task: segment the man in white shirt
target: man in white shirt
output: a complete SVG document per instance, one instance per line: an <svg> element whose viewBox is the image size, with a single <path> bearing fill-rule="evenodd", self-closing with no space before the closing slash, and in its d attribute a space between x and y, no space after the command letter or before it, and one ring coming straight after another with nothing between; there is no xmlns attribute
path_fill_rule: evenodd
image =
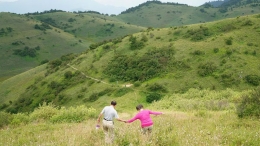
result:
<svg viewBox="0 0 260 146"><path fill-rule="evenodd" d="M116 110L115 109L116 103L117 105L116 101L111 101L111 105L109 106L105 106L99 115L97 120L98 124L100 123L100 119L102 115L104 115L103 122L103 128L105 135L105 143L112 143L114 139L114 124L113 120L116 119L116 120L124 122L124 120L121 120L118 115Z"/></svg>

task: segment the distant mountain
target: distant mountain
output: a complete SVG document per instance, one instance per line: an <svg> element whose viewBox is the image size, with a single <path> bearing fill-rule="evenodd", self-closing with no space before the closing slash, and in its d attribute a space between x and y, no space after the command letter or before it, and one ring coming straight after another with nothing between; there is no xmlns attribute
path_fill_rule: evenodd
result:
<svg viewBox="0 0 260 146"><path fill-rule="evenodd" d="M223 3L218 7L213 7L208 3L198 7L189 6L185 4L173 3L163 3L159 1L148 1L139 5L135 7L129 8L115 17L127 23L141 26L152 27L161 27L159 28L174 26L178 26L199 23L203 23L213 21L245 15L255 14L260 13L260 0L256 1L226 0L218 4Z"/></svg>
<svg viewBox="0 0 260 146"><path fill-rule="evenodd" d="M214 7L218 7L222 5L225 1L230 1L228 0L220 0L216 1L211 1L207 3L211 5Z"/></svg>

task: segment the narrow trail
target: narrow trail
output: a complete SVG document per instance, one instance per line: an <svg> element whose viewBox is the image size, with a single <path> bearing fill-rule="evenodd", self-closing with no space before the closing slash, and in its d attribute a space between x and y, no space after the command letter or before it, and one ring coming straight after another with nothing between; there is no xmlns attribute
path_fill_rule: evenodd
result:
<svg viewBox="0 0 260 146"><path fill-rule="evenodd" d="M111 84L103 81L96 78L91 77L87 75L81 71L74 67L69 64L67 64L68 66L75 70L80 71L81 74L88 78L102 83L107 85L111 85L111 86L115 84ZM128 88L132 87L133 84L122 84L120 85L119 86L119 87L123 87ZM139 92L143 90L141 90L133 89L136 93L137 90ZM142 92L152 93L154 92L144 91ZM137 96L135 92L135 94L136 98Z"/></svg>
<svg viewBox="0 0 260 146"><path fill-rule="evenodd" d="M93 80L100 82L104 84L110 85L114 85L112 84L110 84L101 80L91 77L80 71L80 73L86 77ZM68 66L75 70L79 71L78 69L74 67L69 64L67 64Z"/></svg>

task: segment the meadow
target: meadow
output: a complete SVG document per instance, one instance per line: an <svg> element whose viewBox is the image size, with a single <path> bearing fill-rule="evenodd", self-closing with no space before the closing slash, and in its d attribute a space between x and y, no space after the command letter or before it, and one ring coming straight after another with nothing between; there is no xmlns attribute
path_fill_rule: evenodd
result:
<svg viewBox="0 0 260 146"><path fill-rule="evenodd" d="M193 89L184 94L177 94L153 103L146 107L144 107L156 111L162 111L164 115L152 116L154 123L153 131L150 137L141 134L139 121L130 124L126 124L122 122L115 121L115 132L116 138L113 145L120 146L129 146L127 145L142 146L198 146L196 145L204 146L208 145L213 146L230 146L244 145L257 146L260 140L259 131L260 127L260 123L259 119L253 117L241 118L237 117L236 103L242 95L249 93L251 91L239 92L228 90L219 92L211 91L201 91ZM44 104L31 113L25 114L13 114L5 117L10 121L3 125L0 131L0 145L11 146L31 146L36 145L53 146L66 146L70 145L77 146L98 146L105 145L104 140L104 134L101 128L97 130L95 129L96 123L96 119L100 111L91 107L87 107L83 105L75 107L66 108L62 107L57 107L51 104ZM124 111L120 104L115 108L118 109L120 118L127 120L136 114L133 104L127 106L133 106L132 111ZM226 99L226 103L223 105L223 99ZM189 97L195 97L191 100ZM0 115L3 116L3 111ZM3 124L3 119L0 123ZM207 110L211 107L211 110Z"/></svg>

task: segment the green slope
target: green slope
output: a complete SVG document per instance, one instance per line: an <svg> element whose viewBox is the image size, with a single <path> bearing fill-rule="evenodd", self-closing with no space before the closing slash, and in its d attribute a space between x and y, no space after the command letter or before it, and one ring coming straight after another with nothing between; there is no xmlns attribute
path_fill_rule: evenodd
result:
<svg viewBox="0 0 260 146"><path fill-rule="evenodd" d="M106 40L124 36L141 30L144 28L138 26L130 25L120 22L112 17L89 13L83 13L79 14L64 12L53 12L51 13L32 15L22 15L7 13L0 13L1 32L0 33L0 70L1 68L0 77L0 81L2 81L13 76L28 70L38 65L42 62L48 60L50 61L58 58L65 54L74 53L80 53L88 49L89 44ZM15 50L25 50L25 48L34 49L36 55L32 57L25 55L24 56L14 55ZM37 50L33 48L38 48Z"/></svg>
<svg viewBox="0 0 260 146"><path fill-rule="evenodd" d="M10 112L29 111L36 107L43 102L52 102L57 105L71 106L84 103L88 106L92 106L98 108L108 103L112 98L122 103L123 108L130 109L129 105L134 105L140 102L145 103L146 97L150 95L155 95L159 94L165 96L185 92L191 88L217 90L222 90L228 88L240 91L254 88L259 85L260 81L259 51L260 14L222 20L209 23L159 29L149 29L124 38L119 42L109 42L93 50L89 50L79 55L71 55L63 56L61 59L50 62L44 74L36 68L36 73L31 75L30 83L26 82L28 86L19 87L20 94L14 96L15 90L5 85L10 84L10 79L0 84L1 93L0 98L2 104L1 108ZM12 80L17 80L17 84L26 81L21 78L12 78Z"/></svg>
<svg viewBox="0 0 260 146"><path fill-rule="evenodd" d="M161 28L165 27L176 26L188 25L190 24L201 23L219 20L227 18L231 18L239 16L243 16L260 13L259 5L260 1L252 2L248 3L244 2L239 5L233 5L217 8L207 6L209 5L204 5L197 7L188 6L188 5L169 3L165 3L150 1L145 2L136 7L131 8L122 13L115 17L127 23L133 24L141 26Z"/></svg>
<svg viewBox="0 0 260 146"><path fill-rule="evenodd" d="M120 37L137 32L145 28L138 26L126 24L111 16L104 15L92 13L73 13L61 12L57 12L55 13L50 13L31 15L33 17L41 21L43 21L49 24L62 29L66 32L70 33L85 40L87 40L93 42L100 42L100 41L112 39Z"/></svg>
<svg viewBox="0 0 260 146"><path fill-rule="evenodd" d="M51 27L51 29L46 29L45 31L37 29L35 29L35 25L41 25L42 23L38 21L24 15L20 15L7 13L0 13L0 17L1 29L3 33L0 36L0 66L1 70L0 75L0 81L35 67L45 60L52 60L60 57L65 54L72 53L79 53L87 49L90 43L86 41L81 40L68 33L63 32L61 29ZM39 48L35 51L36 56L32 57L28 55L21 56L17 55L13 55L15 50L24 50L26 47L32 49L37 47ZM7 28L11 28L10 32L7 31Z"/></svg>

